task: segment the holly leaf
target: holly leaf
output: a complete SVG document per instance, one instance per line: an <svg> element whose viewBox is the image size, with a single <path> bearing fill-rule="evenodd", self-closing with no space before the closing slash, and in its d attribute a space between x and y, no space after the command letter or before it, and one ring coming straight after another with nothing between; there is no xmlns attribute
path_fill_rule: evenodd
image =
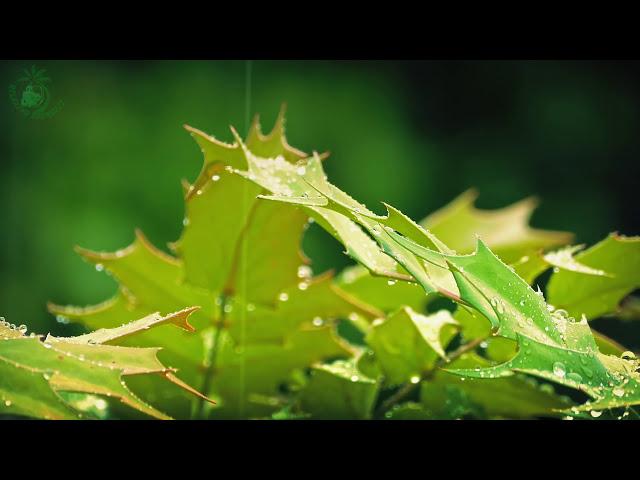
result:
<svg viewBox="0 0 640 480"><path fill-rule="evenodd" d="M565 313L548 307L541 292L536 292L496 256L482 241L478 240L476 253L464 256L443 255L457 282L461 299L482 314L491 323L493 334L517 341L518 349L514 358L500 365L488 368L449 370L463 376L482 378L494 378L510 376L517 372L533 375L580 390L591 397L591 401L579 407L572 407L576 411L640 404L639 376L636 371L638 366L636 361L599 353L593 334L584 317L579 322ZM393 232L392 237L419 256L424 256L423 248Z"/></svg>
<svg viewBox="0 0 640 480"><path fill-rule="evenodd" d="M468 190L443 208L431 214L419 223L428 229L444 243L459 253L471 253L474 249L476 238L481 238L499 258L508 263L514 262L529 252L536 251L568 243L573 235L567 232L548 231L531 228L528 224L530 218L538 203L534 197L527 198L501 209L491 210L481 210L473 206L479 194L474 190Z"/></svg>
<svg viewBox="0 0 640 480"><path fill-rule="evenodd" d="M559 416L558 410L569 408L572 403L559 397L548 384L541 384L533 379L524 375L515 375L503 378L487 379L464 378L440 369L429 380L421 384L421 403L427 409L442 418L457 418L450 413L457 411L467 413L465 406L473 405L475 412L479 412L481 418L529 418L541 416L552 417ZM463 355L447 366L451 369L481 369L491 365L490 361L474 353L470 352ZM455 405L456 398L464 400L463 405Z"/></svg>
<svg viewBox="0 0 640 480"><path fill-rule="evenodd" d="M337 360L331 364L315 365L312 369L311 377L301 396L301 404L304 411L310 413L313 419L367 419L371 417L379 386L378 380L366 376L358 369L354 361Z"/></svg>
<svg viewBox="0 0 640 480"><path fill-rule="evenodd" d="M362 265L355 265L345 269L337 278L337 285L344 291L364 302L384 312L389 312L395 310L400 306L408 306L417 311L423 311L429 301L422 288L417 284L371 275Z"/></svg>
<svg viewBox="0 0 640 480"><path fill-rule="evenodd" d="M627 237L616 234L612 234L602 241L588 249L576 255L576 260L589 268L607 273L607 275L595 276L586 276L572 271L557 271L551 277L548 287L548 295L550 303L556 307L568 311L570 315L578 317L584 314L589 320L610 313L617 312L620 301L634 290L640 287L640 237Z"/></svg>
<svg viewBox="0 0 640 480"><path fill-rule="evenodd" d="M134 346L162 346L162 359L180 369L185 379L218 399L222 408L209 411L202 401L193 411L200 416L236 414L242 416L261 415L264 409L250 400L257 395L272 394L297 369L303 368L325 357L349 356L345 345L332 333L335 320L354 314L370 319L383 315L380 311L337 287L330 272L315 277L300 249L301 238L310 220L307 213L280 203L260 201L256 198L265 189L232 172L247 167L247 155L263 155L294 168L305 154L289 145L284 134L284 115L282 111L271 133L264 135L256 118L244 143L232 128L237 141L229 145L191 127L186 127L205 155L202 170L192 185L184 184L186 214L181 238L170 246L175 256L157 250L138 230L133 245L114 253L95 252L77 249L85 259L118 280L120 289L113 298L99 305L81 308L50 305L51 311L96 329L120 326L122 322L160 311L173 311L196 305L202 307L189 318L198 335L192 335L167 325L141 332L133 337L119 336L116 343ZM257 370L250 363L255 357L262 364ZM338 222L340 231L347 229L346 224Z"/></svg>
<svg viewBox="0 0 640 480"><path fill-rule="evenodd" d="M188 325L187 318L195 309L189 309L162 317L156 314L113 330L102 330L88 335L66 338L48 336L43 340L37 336L16 335L15 330L0 324L0 371L0 394L2 398L0 412L47 419L62 419L83 418L83 413L74 408L77 404L64 402L61 392L74 392L98 395L117 400L128 407L149 416L160 419L171 418L138 397L127 387L124 378L131 375L158 375L187 391L205 400L210 400L175 376L175 369L164 366L157 358L158 348L136 348L105 345L107 342L167 323Z"/></svg>
<svg viewBox="0 0 640 480"><path fill-rule="evenodd" d="M405 306L385 319L374 320L373 327L366 338L367 343L373 350L385 376L385 381L392 386L410 381L418 381L423 373L433 368L435 362L438 358L447 359L445 348L455 333L457 323L448 311L443 310L428 316L420 314Z"/></svg>

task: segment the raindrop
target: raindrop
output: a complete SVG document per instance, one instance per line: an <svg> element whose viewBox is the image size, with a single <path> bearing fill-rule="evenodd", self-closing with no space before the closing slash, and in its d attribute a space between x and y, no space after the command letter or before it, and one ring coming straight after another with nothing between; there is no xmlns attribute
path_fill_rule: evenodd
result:
<svg viewBox="0 0 640 480"><path fill-rule="evenodd" d="M23 324L19 326L18 329L19 332L24 335L27 331L27 326Z"/></svg>
<svg viewBox="0 0 640 480"><path fill-rule="evenodd" d="M190 222L189 218L185 217L183 220L183 226L188 226Z"/></svg>
<svg viewBox="0 0 640 480"><path fill-rule="evenodd" d="M287 293L285 292L283 292L279 294L278 299L283 302L284 302L288 301L289 297Z"/></svg>
<svg viewBox="0 0 640 480"><path fill-rule="evenodd" d="M308 288L309 284L306 282L300 282L298 285L298 289L302 291L306 290Z"/></svg>
<svg viewBox="0 0 640 480"><path fill-rule="evenodd" d="M391 286L395 285L397 282L396 280L390 279L387 281L387 283L390 287Z"/></svg>
<svg viewBox="0 0 640 480"><path fill-rule="evenodd" d="M12 404L13 403L9 400L5 400L4 404L5 404L6 407L10 407Z"/></svg>
<svg viewBox="0 0 640 480"><path fill-rule="evenodd" d="M95 265L95 267L96 271L100 272L104 270L104 265L103 265L99 263Z"/></svg>
<svg viewBox="0 0 640 480"><path fill-rule="evenodd" d="M353 375L352 377L351 375L351 381L354 382L355 382L359 381L359 377L357 375Z"/></svg>
<svg viewBox="0 0 640 480"><path fill-rule="evenodd" d="M553 365L553 374L560 378L564 378L566 373L566 369L563 363L559 362L555 362Z"/></svg>
<svg viewBox="0 0 640 480"><path fill-rule="evenodd" d="M568 380L571 380L577 383L581 383L582 381L582 376L579 374L575 372L570 372L572 373L568 373L566 377L567 377Z"/></svg>
<svg viewBox="0 0 640 480"><path fill-rule="evenodd" d="M597 418L601 416L603 412L601 411L592 410L591 409L590 414L593 418Z"/></svg>
<svg viewBox="0 0 640 480"><path fill-rule="evenodd" d="M299 265L297 272L297 276L300 278L305 278L303 279L310 278L312 275L312 268L307 265L301 265L300 267Z"/></svg>
<svg viewBox="0 0 640 480"><path fill-rule="evenodd" d="M623 397L625 393L625 390L621 387L617 387L613 389L613 394L617 397Z"/></svg>
<svg viewBox="0 0 640 480"><path fill-rule="evenodd" d="M413 384L416 384L420 382L420 376L416 375L415 375L410 378L410 382Z"/></svg>
<svg viewBox="0 0 640 480"><path fill-rule="evenodd" d="M554 311L556 315L562 318L566 318L568 317L568 313L566 310L562 309L558 309Z"/></svg>
<svg viewBox="0 0 640 480"><path fill-rule="evenodd" d="M323 325L324 323L323 319L320 317L314 317L312 321L312 324L315 326L319 327Z"/></svg>
<svg viewBox="0 0 640 480"><path fill-rule="evenodd" d="M214 175L210 178L213 179L211 180L215 182L220 180L220 176L218 175Z"/></svg>
<svg viewBox="0 0 640 480"><path fill-rule="evenodd" d="M630 351L626 351L621 354L621 358L627 360L632 360L636 359L636 356L634 352Z"/></svg>

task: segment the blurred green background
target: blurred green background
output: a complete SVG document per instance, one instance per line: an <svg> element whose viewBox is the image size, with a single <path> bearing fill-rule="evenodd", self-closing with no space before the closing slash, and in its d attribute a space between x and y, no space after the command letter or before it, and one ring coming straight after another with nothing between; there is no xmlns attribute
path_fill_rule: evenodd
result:
<svg viewBox="0 0 640 480"><path fill-rule="evenodd" d="M543 200L532 221L535 227L575 231L577 242L594 243L613 230L630 235L640 233L637 202L630 200L640 177L640 69L637 62L441 61L399 62L251 61L251 89L247 96L247 62L243 61L13 61L0 63L0 82L6 90L31 64L48 70L51 97L64 100L64 107L52 119L26 119L15 110L6 92L0 103L0 273L0 316L37 332L70 333L73 327L59 324L46 311L46 302L84 304L100 302L115 292L116 282L83 262L71 249L75 244L96 250L113 250L129 245L138 226L161 248L179 236L183 214L180 178L195 179L202 161L198 148L181 126L184 122L231 142L230 124L247 131L246 109L260 113L265 130L270 128L282 102L288 103L288 136L291 144L305 150L332 151L325 165L332 182L381 213L379 201L385 200L417 220L440 207L471 186L480 189L479 207L496 208L533 194ZM313 259L315 273L349 264L337 242L313 227L303 242L306 253Z"/></svg>

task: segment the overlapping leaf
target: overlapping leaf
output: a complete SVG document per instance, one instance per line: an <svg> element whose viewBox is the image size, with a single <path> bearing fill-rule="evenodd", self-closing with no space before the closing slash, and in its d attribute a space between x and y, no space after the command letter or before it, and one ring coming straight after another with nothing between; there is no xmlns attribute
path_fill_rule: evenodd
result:
<svg viewBox="0 0 640 480"><path fill-rule="evenodd" d="M484 242L478 240L476 253L469 255L456 255L435 236L388 205L386 216L378 216L329 183L323 173L319 157L314 157L295 169L286 167L282 163L255 158L245 151L249 167L243 174L272 191L268 199L304 206L308 208L327 208L359 224L398 265L395 270L420 284L427 293L438 292L464 305L472 307L489 320L494 334L517 341L518 354L507 363L493 368L459 371L463 375L493 378L512 375L517 371L534 375L581 390L593 399L582 409L606 408L640 403L636 362L600 353L592 333L586 322L573 320L559 311L553 314L548 310L544 299L488 248ZM525 249L538 249L544 246L539 243L557 244L567 240L566 235L546 235L523 228L532 206L524 203L513 209L512 215L522 221L510 221L512 232L501 233L524 237ZM589 270L574 273L602 281L608 278L605 274L615 273L605 265L595 265L578 258ZM579 269L579 264L570 262L572 250L568 255L547 259L548 263L557 263L568 269ZM509 261L516 261L520 256L508 249L501 254ZM361 262L375 274L389 274L371 263ZM486 234L493 234L496 227L489 219ZM460 211L468 213L470 202L461 202ZM277 186L272 183L273 176L281 179Z"/></svg>
<svg viewBox="0 0 640 480"><path fill-rule="evenodd" d="M125 344L163 346L163 359L184 371L185 379L203 388L220 400L220 407L211 411L211 415L246 416L264 412L258 405L252 410L251 396L276 394L279 386L294 371L326 357L349 356L349 349L333 332L332 320L355 313L371 319L382 313L335 286L330 275L314 277L300 249L301 237L308 223L308 215L281 203L260 201L256 198L264 189L232 173L247 167L246 152L249 147L254 154L274 157L291 166L306 155L288 145L284 133L284 117L281 113L272 132L264 136L257 120L253 123L246 142L224 143L191 127L187 128L204 153L204 166L193 185L185 185L186 214L181 238L170 246L177 256L171 256L153 247L139 231L132 246L114 253L99 253L78 249L82 256L117 279L121 285L115 297L97 306L81 308L50 305L51 312L81 321L91 328L111 327L154 311L171 311L195 305L202 307L191 318L198 335L188 335L161 327L121 341ZM327 209L317 220L328 221L340 217ZM346 232L355 225L337 219L337 230ZM389 259L378 251L369 239L372 251L389 263Z"/></svg>
<svg viewBox="0 0 640 480"><path fill-rule="evenodd" d="M587 276L571 271L559 271L554 273L549 281L548 294L550 303L556 307L566 310L572 315L578 317L584 314L589 320L605 314L615 312L621 300L634 290L640 287L640 237L627 237L616 234L612 234L602 241L588 249L576 255L576 260L589 268L606 272L606 275L596 276Z"/></svg>
<svg viewBox="0 0 640 480"><path fill-rule="evenodd" d="M76 392L103 396L114 399L129 407L154 418L164 419L171 418L139 398L127 386L122 378L132 375L159 375L181 388L205 400L209 400L175 376L175 369L164 366L157 358L158 348L138 348L106 345L119 338L170 323L186 328L190 327L187 318L195 309L191 308L165 316L155 314L114 329L103 329L90 334L77 337L61 338L48 336L44 340L34 335L27 336L21 331L0 324L0 413L48 419L74 419L83 418L83 414L62 398L61 392Z"/></svg>

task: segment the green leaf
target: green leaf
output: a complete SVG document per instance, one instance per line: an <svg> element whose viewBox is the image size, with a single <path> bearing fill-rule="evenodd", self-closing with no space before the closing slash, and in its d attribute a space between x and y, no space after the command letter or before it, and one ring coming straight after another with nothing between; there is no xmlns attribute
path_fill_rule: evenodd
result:
<svg viewBox="0 0 640 480"><path fill-rule="evenodd" d="M459 253L471 253L475 247L476 236L481 238L499 258L508 263L516 261L527 253L567 243L572 239L572 233L548 231L531 228L527 223L537 205L536 198L527 198L502 209L492 210L479 210L473 205L479 194L473 190L468 190L446 206L430 215L420 222L423 227L428 229L444 243Z"/></svg>
<svg viewBox="0 0 640 480"><path fill-rule="evenodd" d="M413 402L407 402L396 406L391 409L385 414L385 418L389 420L431 420L436 418L433 413L425 409L421 404Z"/></svg>
<svg viewBox="0 0 640 480"><path fill-rule="evenodd" d="M81 414L73 409L72 404L65 403L59 392L78 392L104 396L118 400L126 406L155 418L166 419L171 418L138 398L125 384L123 377L131 375L159 375L189 392L208 400L174 375L174 369L164 366L156 356L159 348L137 348L110 346L102 343L165 323L176 323L188 326L187 318L193 309L162 317L154 315L114 330L102 330L89 335L67 338L48 337L43 341L36 336L16 335L13 329L0 324L0 369L2 373L0 384L1 399L0 412L43 418L82 418Z"/></svg>
<svg viewBox="0 0 640 480"><path fill-rule="evenodd" d="M284 116L282 111L272 132L263 136L256 118L245 143L238 138L234 144L227 144L191 127L186 127L204 153L204 164L196 182L184 186L186 212L183 231L178 241L170 245L176 257L155 249L138 230L133 245L115 253L97 253L79 249L83 257L118 280L121 288L113 298L99 305L84 308L49 305L52 312L81 322L94 329L116 327L127 321L159 311L166 312L199 306L190 319L198 335L191 335L166 325L139 333L132 337L119 336L116 342L126 346L162 346L161 359L179 368L186 381L197 385L219 400L218 414L201 402L193 410L195 416L260 416L274 409L263 401L265 396L276 395L280 386L296 371L323 359L349 355L349 349L332 333L335 320L354 314L369 320L384 313L334 285L330 273L314 277L308 261L300 250L301 238L308 224L309 213L282 203L259 200L257 196L265 192L263 187L233 173L248 166L247 157L258 158L263 155L294 169L305 154L289 146L284 134ZM356 225L340 219L329 210L313 217L324 223L336 219L336 229L344 233ZM369 239L376 253L390 262Z"/></svg>
<svg viewBox="0 0 640 480"><path fill-rule="evenodd" d="M371 275L367 270L359 265L346 268L337 279L337 285L344 291L374 307L384 312L395 310L402 305L408 306L417 311L423 311L429 300L420 286L416 284Z"/></svg>
<svg viewBox="0 0 640 480"><path fill-rule="evenodd" d="M578 322L561 311L549 311L540 291L535 293L530 286L494 255L479 239L475 254L464 256L443 255L447 262L458 284L461 299L475 308L491 322L494 334L517 341L518 349L516 356L508 362L494 367L475 369L463 369L452 371L460 375L479 378L494 378L508 376L521 372L541 377L582 391L591 397L592 401L577 408L576 411L640 404L639 376L636 361L603 354L599 352L592 332L584 319ZM392 234L397 241L420 256L424 255L423 248L396 234Z"/></svg>
<svg viewBox="0 0 640 480"><path fill-rule="evenodd" d="M543 253L538 251L522 256L522 257L511 265L517 275L526 281L529 285L533 284L537 277L547 270L551 265L546 261Z"/></svg>
<svg viewBox="0 0 640 480"><path fill-rule="evenodd" d="M555 271L565 270L587 275L604 276L611 276L602 270L591 268L577 261L573 254L585 247L583 245L578 245L574 246L569 246L546 253L539 251L533 252L520 258L519 260L511 264L517 274L531 285L538 276L549 268L553 266Z"/></svg>
<svg viewBox="0 0 640 480"><path fill-rule="evenodd" d="M417 313L408 307L404 307L383 320L374 321L372 330L366 337L367 342L375 353L385 377L386 382L392 385L399 384L417 379L425 372L432 368L438 358L446 359L445 349L455 332L457 323L448 311L442 310L434 314L427 316Z"/></svg>
<svg viewBox="0 0 640 480"><path fill-rule="evenodd" d="M210 410L209 414L210 418L230 418L261 417L272 414L280 404L265 404L259 400L266 396L279 396L280 386L287 383L295 371L306 368L315 363L328 358L347 358L353 355L353 350L343 341L337 338L331 326L311 327L299 330L280 342L251 344L242 349L235 346L228 335L222 336L218 362L213 379L212 390L221 396L220 405ZM237 380L244 377L244 385Z"/></svg>
<svg viewBox="0 0 640 480"><path fill-rule="evenodd" d="M429 410L446 419L452 411L465 409L452 404L453 399L462 397L466 406L473 405L482 418L528 418L540 416L559 416L557 409L567 409L571 403L558 397L552 390L544 387L534 380L523 375L517 375L505 378L487 379L464 378L444 371L439 371L427 382L423 382L421 389L421 402ZM485 368L490 365L489 361L473 353L466 353L447 368ZM452 389L457 394L451 395Z"/></svg>
<svg viewBox="0 0 640 480"><path fill-rule="evenodd" d="M368 377L358 370L353 362L339 360L331 364L325 365L318 365L313 367L309 383L303 391L301 399L301 403L303 410L309 413L316 419L370 419L378 390L378 382L374 379Z"/></svg>
<svg viewBox="0 0 640 480"><path fill-rule="evenodd" d="M590 248L576 255L576 260L590 268L607 272L608 276L587 276L568 271L560 271L552 275L548 287L548 295L550 303L556 307L568 311L570 315L578 317L584 314L589 319L593 319L608 313L616 312L621 299L636 289L640 287L640 237L627 237L616 234L612 234L602 241Z"/></svg>

